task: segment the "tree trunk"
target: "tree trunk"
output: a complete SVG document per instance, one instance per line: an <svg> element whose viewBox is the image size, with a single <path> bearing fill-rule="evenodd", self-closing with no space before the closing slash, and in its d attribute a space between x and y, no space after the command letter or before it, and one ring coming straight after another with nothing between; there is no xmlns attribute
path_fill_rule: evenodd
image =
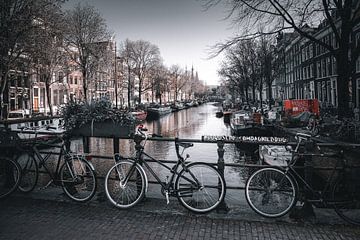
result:
<svg viewBox="0 0 360 240"><path fill-rule="evenodd" d="M259 88L260 95L259 93L260 101L260 106L261 112L263 115L263 106L262 101L263 103L262 91L263 89L261 88L263 87ZM262 86L262 84L260 85Z"/></svg>
<svg viewBox="0 0 360 240"><path fill-rule="evenodd" d="M83 91L84 99L87 103L88 98L87 100L87 77L86 68L84 68L82 69L83 85Z"/></svg>
<svg viewBox="0 0 360 240"><path fill-rule="evenodd" d="M272 101L272 97L273 99L272 94L272 82L269 78L267 81L268 89L268 93L269 105L269 109L271 109Z"/></svg>
<svg viewBox="0 0 360 240"><path fill-rule="evenodd" d="M337 70L338 76L337 81L338 103L338 114L340 118L351 116L351 112L349 108L349 82L351 79L351 73L350 62L348 54L349 50L349 40L351 29L348 29L349 24L343 21L341 31L341 40L339 43L339 47L336 58L337 62Z"/></svg>
<svg viewBox="0 0 360 240"><path fill-rule="evenodd" d="M248 104L249 100L249 87L247 83L244 88L246 101Z"/></svg>
<svg viewBox="0 0 360 240"><path fill-rule="evenodd" d="M49 84L50 80L50 78L48 75L47 78L45 81L46 94L48 106L50 111L50 116L53 116L53 113L51 100L51 96L50 83Z"/></svg>
<svg viewBox="0 0 360 240"><path fill-rule="evenodd" d="M141 104L141 100L142 90L142 80L139 76L139 88L138 93L139 95L138 100L138 104Z"/></svg>
<svg viewBox="0 0 360 240"><path fill-rule="evenodd" d="M346 63L347 58L346 56L341 57L341 55L338 59L337 63L338 73L337 83L338 101L338 114L340 118L346 117L350 116L351 110L350 112L349 105L349 89L350 73L348 68L348 64L344 64L345 61Z"/></svg>
<svg viewBox="0 0 360 240"><path fill-rule="evenodd" d="M255 102L256 96L255 97L256 93L256 90L255 83L252 84L252 88L253 100L252 98L253 102Z"/></svg>
<svg viewBox="0 0 360 240"><path fill-rule="evenodd" d="M132 91L131 87L132 89L131 84L131 79L130 72L131 70L129 65L128 67L128 90L127 88L128 92L127 90L128 100L128 109L132 108L131 107L131 89Z"/></svg>

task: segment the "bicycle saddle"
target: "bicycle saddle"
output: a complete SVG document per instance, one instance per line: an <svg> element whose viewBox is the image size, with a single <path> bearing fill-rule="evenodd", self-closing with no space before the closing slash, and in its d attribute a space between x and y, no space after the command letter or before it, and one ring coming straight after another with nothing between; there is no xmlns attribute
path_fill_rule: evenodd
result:
<svg viewBox="0 0 360 240"><path fill-rule="evenodd" d="M194 144L193 143L179 142L178 141L178 145L184 148L192 147Z"/></svg>

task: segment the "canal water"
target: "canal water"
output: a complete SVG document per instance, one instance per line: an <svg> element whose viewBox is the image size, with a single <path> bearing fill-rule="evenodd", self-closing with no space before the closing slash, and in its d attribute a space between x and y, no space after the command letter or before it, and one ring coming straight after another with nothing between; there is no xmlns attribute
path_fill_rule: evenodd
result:
<svg viewBox="0 0 360 240"><path fill-rule="evenodd" d="M177 137L185 139L193 139L200 140L202 136L207 135L217 136L230 135L230 126L224 123L223 118L217 118L215 113L222 108L215 103L207 103L199 106L186 109L163 116L156 120L146 121L142 124L148 129L148 133L153 133L160 134L165 137ZM213 143L194 143L193 147L187 149L184 153L190 155L188 161L195 162L203 162L216 163L218 160L217 145ZM168 160L176 160L176 155L174 142L151 141L147 141L145 148L145 152L157 159ZM225 178L227 186L242 187L249 174L247 168L233 167L226 166L225 171ZM96 138L92 138L90 144L91 155L96 155L113 156L113 146L112 139ZM233 144L225 144L224 148L225 152L224 157L225 163L244 163L248 156L244 151L238 148ZM99 176L104 176L108 170L114 163L111 159L92 159ZM126 156L135 156L134 145L133 140L124 140L120 139L120 154ZM169 174L165 168L155 163L150 165L164 180ZM75 141L72 145L73 150L82 152L82 141ZM149 180L153 179L148 173Z"/></svg>

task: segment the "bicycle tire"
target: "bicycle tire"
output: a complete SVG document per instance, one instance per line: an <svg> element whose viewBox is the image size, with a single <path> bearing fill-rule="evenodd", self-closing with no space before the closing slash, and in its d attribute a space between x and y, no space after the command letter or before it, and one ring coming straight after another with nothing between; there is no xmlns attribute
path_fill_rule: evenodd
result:
<svg viewBox="0 0 360 240"><path fill-rule="evenodd" d="M81 155L67 155L65 160L60 170L60 175L61 183L63 190L68 197L73 200L77 202L85 202L91 200L95 193L97 188L97 180L96 173L92 165Z"/></svg>
<svg viewBox="0 0 360 240"><path fill-rule="evenodd" d="M338 180L334 185L332 193L332 198L335 202L334 207L335 212L344 220L352 224L360 226L360 192L359 194L360 189L356 189L350 190L348 185L342 180Z"/></svg>
<svg viewBox="0 0 360 240"><path fill-rule="evenodd" d="M293 179L280 170L275 168L264 168L256 171L249 177L246 183L245 188L245 193L246 199L249 205L254 211L262 216L270 218L274 218L282 216L289 212L296 203L297 195L297 186Z"/></svg>
<svg viewBox="0 0 360 240"><path fill-rule="evenodd" d="M184 168L179 174L175 182L175 189L177 192L177 197L179 201L184 207L193 212L198 213L206 213L211 211L215 209L223 200L225 196L226 192L226 184L224 179L216 168L211 165L207 163L191 163ZM195 182L197 180L199 184Z"/></svg>
<svg viewBox="0 0 360 240"><path fill-rule="evenodd" d="M147 185L147 179L144 171L142 167L138 164L133 161L126 160L122 160L114 165L108 172L105 178L105 189L106 195L108 199L115 207L119 208L124 209L132 207L142 200L145 194L146 189ZM128 180L126 184L122 186L121 180L125 180L128 176Z"/></svg>
<svg viewBox="0 0 360 240"><path fill-rule="evenodd" d="M21 170L19 164L15 161L9 158L1 157L0 162L0 199L7 197L16 190L18 186L21 179Z"/></svg>
<svg viewBox="0 0 360 240"><path fill-rule="evenodd" d="M34 156L28 153L23 153L17 157L16 161L19 165L21 169L21 180L18 187L19 190L24 193L28 193L32 191L34 189L36 185L38 180L39 172L37 161L35 160Z"/></svg>

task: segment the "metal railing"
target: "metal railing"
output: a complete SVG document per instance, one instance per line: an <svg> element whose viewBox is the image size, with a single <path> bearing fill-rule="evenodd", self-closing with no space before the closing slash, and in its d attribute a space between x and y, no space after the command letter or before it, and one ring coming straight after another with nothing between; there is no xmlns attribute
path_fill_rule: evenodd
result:
<svg viewBox="0 0 360 240"><path fill-rule="evenodd" d="M225 144L242 144L240 143L263 145L290 145L294 146L298 143L288 141L284 138L268 137L249 137L243 136L239 137L223 136L204 136L200 139L179 139L179 141L183 142L216 144L217 148L217 162L213 163L217 168L222 176L224 176L226 167L245 168L261 168L269 166L258 163L259 164L237 163L225 163L224 156L225 150L224 148ZM360 144L329 143L319 142L316 145L324 147L335 147L342 146L354 149L360 147ZM120 153L119 144L121 140L135 140L131 137L111 137L113 140L113 153ZM326 166L320 167L313 167L311 159L302 166L296 167L302 169L321 170L332 170L335 168ZM90 144L90 137L86 137L82 137L83 143L83 149L85 154L89 154L91 153ZM151 137L146 140L153 141L174 142L176 138L162 137ZM101 159L112 160L113 156L91 155L92 158L97 158ZM227 211L228 209L225 200L220 206L220 211ZM245 188L241 186L227 186L227 189L242 190ZM161 162L166 163L175 163L175 160L162 159ZM52 133L38 131L37 134L50 134ZM31 133L31 131L22 131L22 133ZM135 142L135 150L137 144L140 144L140 142ZM97 176L102 180L105 176ZM158 183L156 182L149 181L149 183ZM53 134L59 134L58 132Z"/></svg>

